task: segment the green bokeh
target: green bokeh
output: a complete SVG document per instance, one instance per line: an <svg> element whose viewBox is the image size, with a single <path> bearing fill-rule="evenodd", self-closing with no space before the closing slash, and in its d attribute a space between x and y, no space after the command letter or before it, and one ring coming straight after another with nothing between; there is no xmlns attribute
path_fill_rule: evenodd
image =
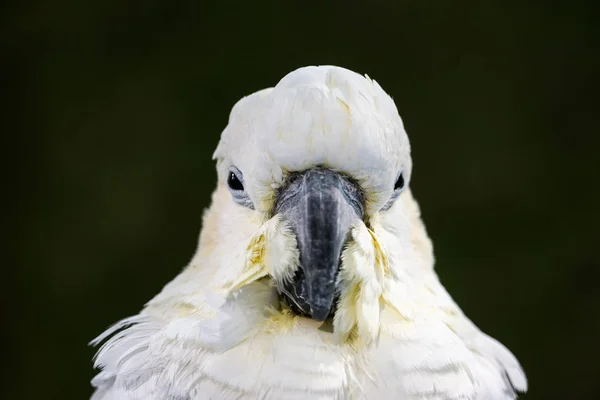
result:
<svg viewBox="0 0 600 400"><path fill-rule="evenodd" d="M3 263L2 372L1 399L86 399L91 393L93 351L86 343L116 320L134 313L180 271L194 252L203 209L208 206L216 175L211 157L232 105L240 97L275 83L289 71L307 64L337 64L374 77L394 98L411 139L415 166L411 185L435 245L438 274L458 303L481 328L507 345L519 357L530 380L530 392L524 399L593 399L600 390L600 291L598 158L600 146L596 84L600 67L599 2L574 1L544 6L542 2L447 1L273 1L260 5L256 2L57 0L52 2L24 1L2 5L0 74L5 102L2 134L9 178L5 185L5 242L9 256Z"/></svg>

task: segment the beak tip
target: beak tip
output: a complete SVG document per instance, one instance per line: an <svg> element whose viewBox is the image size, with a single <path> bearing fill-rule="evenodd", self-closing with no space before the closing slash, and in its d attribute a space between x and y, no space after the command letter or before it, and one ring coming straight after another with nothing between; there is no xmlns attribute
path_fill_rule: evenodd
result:
<svg viewBox="0 0 600 400"><path fill-rule="evenodd" d="M329 316L331 309L331 307L311 307L311 318L316 321L321 322L325 320Z"/></svg>
<svg viewBox="0 0 600 400"><path fill-rule="evenodd" d="M329 310L322 308L324 309L313 309L311 312L311 318L315 320L315 321L322 322L326 320L329 315Z"/></svg>

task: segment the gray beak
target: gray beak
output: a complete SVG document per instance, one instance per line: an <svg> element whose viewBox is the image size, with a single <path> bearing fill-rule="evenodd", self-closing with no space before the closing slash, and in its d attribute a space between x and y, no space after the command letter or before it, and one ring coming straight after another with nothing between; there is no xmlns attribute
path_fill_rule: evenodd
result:
<svg viewBox="0 0 600 400"><path fill-rule="evenodd" d="M280 189L274 212L282 215L295 232L298 245L300 266L292 280L279 289L290 301L290 305L296 312L308 316L317 321L323 321L330 315L336 294L336 280L340 262L341 253L350 229L355 222L363 218L364 208L363 195L357 184L337 172L323 168L315 168L291 175L286 185Z"/></svg>

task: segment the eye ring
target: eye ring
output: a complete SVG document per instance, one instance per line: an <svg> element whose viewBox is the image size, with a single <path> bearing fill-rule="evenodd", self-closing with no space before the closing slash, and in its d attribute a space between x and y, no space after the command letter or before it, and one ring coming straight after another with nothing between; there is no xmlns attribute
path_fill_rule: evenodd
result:
<svg viewBox="0 0 600 400"><path fill-rule="evenodd" d="M398 177L396 182L394 186L394 189L395 191L404 189L405 183L404 176L403 178L403 173L401 172Z"/></svg>
<svg viewBox="0 0 600 400"><path fill-rule="evenodd" d="M227 173L226 178L227 185L232 198L234 202L240 205L248 208L254 210L254 205L252 200L249 195L246 191L245 186L245 181L242 173L239 169L232 165Z"/></svg>
<svg viewBox="0 0 600 400"><path fill-rule="evenodd" d="M230 170L228 175L227 182L228 185L231 190L236 191L242 191L244 190L244 186L242 181L238 176L235 171L231 170Z"/></svg>
<svg viewBox="0 0 600 400"><path fill-rule="evenodd" d="M386 203L379 211L385 211L389 209L393 205L397 199L403 192L406 186L406 182L403 175L403 170L401 170L394 184L394 189L392 194L390 198Z"/></svg>

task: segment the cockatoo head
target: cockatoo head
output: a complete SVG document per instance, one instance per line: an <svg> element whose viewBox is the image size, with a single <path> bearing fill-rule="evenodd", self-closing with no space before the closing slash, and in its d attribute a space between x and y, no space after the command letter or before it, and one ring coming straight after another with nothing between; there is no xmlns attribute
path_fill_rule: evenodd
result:
<svg viewBox="0 0 600 400"><path fill-rule="evenodd" d="M207 218L196 258L199 263L208 249L212 249L226 238L233 243L244 243L245 257L224 260L215 268L230 269L225 287L232 291L263 277L270 277L283 303L296 313L320 322L337 312L336 327L346 335L360 323L361 307L378 307L384 293L385 276L394 273L392 264L414 245L409 215L418 213L407 192L407 201L400 201L410 181L412 163L409 142L394 102L375 81L340 67L321 66L301 68L288 74L273 88L262 90L242 99L234 106L214 156L218 163L218 187L213 198L214 219ZM379 228L389 224L394 238L386 244L385 232ZM394 247L394 258L390 259L390 247Z"/></svg>
<svg viewBox="0 0 600 400"><path fill-rule="evenodd" d="M243 191L233 191L234 200L267 216L274 212L287 183L302 173L320 168L334 171L362 193L351 196L354 202L359 200L365 217L381 211L393 196L396 183L403 180L400 190L408 183L412 166L409 142L394 102L375 81L340 67L321 66L301 68L288 74L273 88L260 91L244 98L235 105L214 156L219 162L219 175L222 183L233 175L243 186Z"/></svg>
<svg viewBox="0 0 600 400"><path fill-rule="evenodd" d="M528 384L515 356L499 343L478 330L453 301L433 272L433 250L410 191L411 163L409 141L393 101L376 82L340 67L323 66L301 68L284 77L275 87L252 94L235 104L215 154L218 166L218 185L205 216L198 248L189 265L145 306L140 314L123 320L95 339L95 344L112 335L97 355L96 364L104 369L92 382L98 388L94 399L234 398L438 398L511 399Z"/></svg>

